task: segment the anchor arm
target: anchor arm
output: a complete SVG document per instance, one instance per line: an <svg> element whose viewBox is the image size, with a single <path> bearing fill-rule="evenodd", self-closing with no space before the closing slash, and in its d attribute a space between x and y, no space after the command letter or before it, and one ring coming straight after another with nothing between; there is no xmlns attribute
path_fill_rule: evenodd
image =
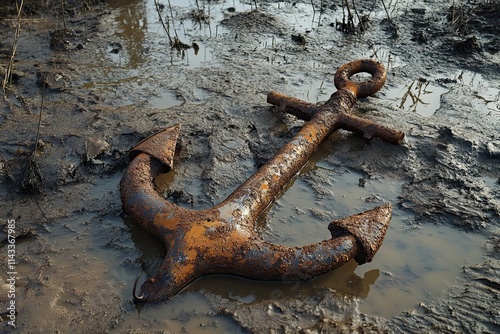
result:
<svg viewBox="0 0 500 334"><path fill-rule="evenodd" d="M388 203L361 213L331 222L328 227L332 235L332 239L301 247L287 247L270 243L260 240L243 247L245 255L236 271L231 273L250 278L270 280L307 280L339 267L353 258L360 264L370 262L382 244L391 219L392 205Z"/></svg>
<svg viewBox="0 0 500 334"><path fill-rule="evenodd" d="M338 235L334 238L301 247L288 247L263 241L253 244L237 267L237 272L231 273L247 278L263 280L300 280L304 281L318 276L341 266L351 259L355 257L360 248L356 238L347 232L342 235Z"/></svg>
<svg viewBox="0 0 500 334"><path fill-rule="evenodd" d="M161 301L171 298L180 292L198 277L210 274L227 274L252 279L271 281L282 280L299 280L304 281L318 276L341 266L356 256L361 247L354 236L346 232L329 240L301 247L287 247L266 242L261 240L247 243L245 248L236 250L231 258L217 259L210 258L205 260L210 261L207 267L197 265L191 268L182 261L177 262L173 256L168 256L155 277L149 278L142 284L140 296L135 298L145 302Z"/></svg>
<svg viewBox="0 0 500 334"><path fill-rule="evenodd" d="M210 255L212 251L199 247L195 247L197 255L187 258L185 252L168 251L164 262L158 271L157 275L146 280L141 287L141 297L136 299L149 302L159 301L169 299L180 292L198 277L211 274L229 274L251 279L264 280L308 280L331 270L339 267L357 255L361 249L361 245L353 235L348 232L343 232L331 239L301 247L288 247L267 242L259 238L254 238L247 240L243 243L237 242L233 244L230 240L224 245L228 251L228 257L220 252L216 255Z"/></svg>
<svg viewBox="0 0 500 334"><path fill-rule="evenodd" d="M128 154L131 159L129 167L122 178L120 185L122 203L125 211L138 223L149 232L158 237L161 238L166 229L171 230L175 228L176 222L173 218L168 225L163 218L163 224L158 224L158 220L172 213L176 213L185 210L163 199L156 191L154 185L153 180L158 174L170 171L173 167L173 161L177 139L180 129L180 124L176 124L160 132L154 134L144 139L131 149Z"/></svg>
<svg viewBox="0 0 500 334"><path fill-rule="evenodd" d="M166 259L155 277L147 279L141 287L141 300L150 302L169 299L181 291L199 276L211 274L230 274L252 279L265 280L308 280L341 266L353 258L360 264L370 262L382 243L391 218L391 204L384 204L373 209L332 222L328 227L332 235L331 239L301 247L289 247L266 242L259 237L238 229L222 228L215 222L204 222L200 220L184 230L180 227L182 238L170 238Z"/></svg>
<svg viewBox="0 0 500 334"><path fill-rule="evenodd" d="M153 178L165 168L158 160L145 153L140 153L132 160L120 183L121 195L122 203L125 210L133 219L151 233L158 235L154 223L155 217L165 209L165 202L154 189Z"/></svg>

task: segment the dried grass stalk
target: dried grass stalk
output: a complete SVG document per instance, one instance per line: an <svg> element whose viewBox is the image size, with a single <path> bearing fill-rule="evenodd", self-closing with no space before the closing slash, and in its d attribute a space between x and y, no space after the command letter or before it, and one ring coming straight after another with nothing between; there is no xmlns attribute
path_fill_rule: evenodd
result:
<svg viewBox="0 0 500 334"><path fill-rule="evenodd" d="M12 82L12 77L14 66L14 61L17 49L18 41L21 28L21 18L22 8L25 1L21 0L20 4L16 3L17 15L17 19L16 30L14 36L14 40L10 58L9 57L9 62L7 67L2 85L2 89L5 93L6 86Z"/></svg>

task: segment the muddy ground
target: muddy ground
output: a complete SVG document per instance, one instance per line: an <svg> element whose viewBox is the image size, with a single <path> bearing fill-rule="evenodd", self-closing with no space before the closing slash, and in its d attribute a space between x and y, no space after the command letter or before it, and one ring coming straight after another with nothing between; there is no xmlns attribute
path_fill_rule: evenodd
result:
<svg viewBox="0 0 500 334"><path fill-rule="evenodd" d="M14 43L16 47L11 82L7 82L0 104L0 205L1 209L0 258L2 284L0 333L91 332L95 333L240 332L264 333L399 332L494 333L500 331L500 255L500 102L499 31L500 3L496 1L391 1L385 11L382 1L354 1L363 26L356 15L351 23L342 20L341 1L308 2L233 1L199 2L207 15L196 15L196 2L172 7L172 17L177 20L182 42L192 47L183 51L172 50L163 30L157 29L158 38L151 39L144 20L130 20L155 9L148 1L67 1L63 16L59 1L27 2L18 22L14 0L0 3L0 72L2 81L8 69ZM143 269L152 276L164 251L160 243L136 226L122 211L118 183L128 163L127 150L146 136L175 123L182 123L174 177L164 195L182 206L207 209L221 201L296 133L303 122L266 105L266 94L274 90L315 103L325 101L335 89L331 80L338 66L357 58L375 58L388 68L388 84L376 95L359 101L355 113L407 133L404 143L397 146L377 140L368 143L347 132L334 133L315 159L338 170L356 171L366 183L400 181L395 199L382 192L364 202L392 201L404 218L405 238L415 237L413 230L443 226L484 238L477 250L480 260L462 265L459 273L448 279L438 293L425 296L414 306L387 317L361 312L360 306L368 291L352 294L302 283L300 290L292 283L252 286L263 295L250 302L224 293L235 283L242 292L250 282L219 277L199 280L174 299L159 305L134 305L131 293L134 277ZM310 168L300 176L316 198L329 197L328 178L323 169ZM310 214L327 225L329 220L358 211L336 212L321 207ZM443 92L434 98L435 111L416 108L431 91ZM9 262L9 242L15 233L15 265ZM479 85L470 83L459 73L474 73L481 78ZM397 92L411 85L409 106ZM7 309L15 301L15 329ZM15 277L15 296L9 298L10 278ZM301 246L306 242L295 236L291 242ZM296 209L299 220L309 218ZM18 23L21 28L17 42L15 38ZM262 227L271 240L274 233ZM193 41L201 48L195 55ZM41 125L34 155L39 120Z"/></svg>

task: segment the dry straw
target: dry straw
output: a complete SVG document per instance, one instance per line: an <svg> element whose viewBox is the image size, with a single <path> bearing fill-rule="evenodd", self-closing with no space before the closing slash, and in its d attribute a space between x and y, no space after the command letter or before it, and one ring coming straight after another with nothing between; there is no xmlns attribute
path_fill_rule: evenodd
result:
<svg viewBox="0 0 500 334"><path fill-rule="evenodd" d="M14 66L14 61L17 49L18 42L21 28L21 18L22 8L25 1L21 0L19 5L16 1L17 17L17 21L15 34L14 36L14 40L11 53L7 67L2 85L2 88L4 92L8 84L11 84Z"/></svg>

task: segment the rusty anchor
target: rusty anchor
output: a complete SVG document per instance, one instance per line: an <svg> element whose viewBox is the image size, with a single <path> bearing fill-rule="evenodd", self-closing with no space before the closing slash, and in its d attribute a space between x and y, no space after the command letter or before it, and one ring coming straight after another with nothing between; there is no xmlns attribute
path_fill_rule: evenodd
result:
<svg viewBox="0 0 500 334"><path fill-rule="evenodd" d="M120 184L124 210L142 227L163 241L167 250L166 257L156 276L148 278L142 285L140 296L136 292L137 277L133 290L134 300L151 301L165 300L174 296L198 277L211 274L231 274L253 279L268 280L307 280L336 268L353 258L360 264L371 261L383 241L391 217L392 205L388 203L364 212L332 222L328 227L332 237L319 243L299 247L287 247L266 242L255 231L255 224L258 217L294 176L298 173L325 138L339 128L361 133L367 139L377 137L392 143L401 143L404 133L349 114L357 98L372 95L385 84L386 74L384 67L380 63L370 60L359 60L344 65L337 71L334 81L338 90L320 107L274 92L268 94L268 102L278 106L282 111L290 113L308 121L290 142L286 144L265 164L221 203L210 209L197 211L179 207L163 199L154 189L153 178L158 174L172 169L176 143L180 128L179 123L143 140L129 152L131 163ZM359 83L350 80L350 76L360 72L368 72L373 76L370 80Z"/></svg>

